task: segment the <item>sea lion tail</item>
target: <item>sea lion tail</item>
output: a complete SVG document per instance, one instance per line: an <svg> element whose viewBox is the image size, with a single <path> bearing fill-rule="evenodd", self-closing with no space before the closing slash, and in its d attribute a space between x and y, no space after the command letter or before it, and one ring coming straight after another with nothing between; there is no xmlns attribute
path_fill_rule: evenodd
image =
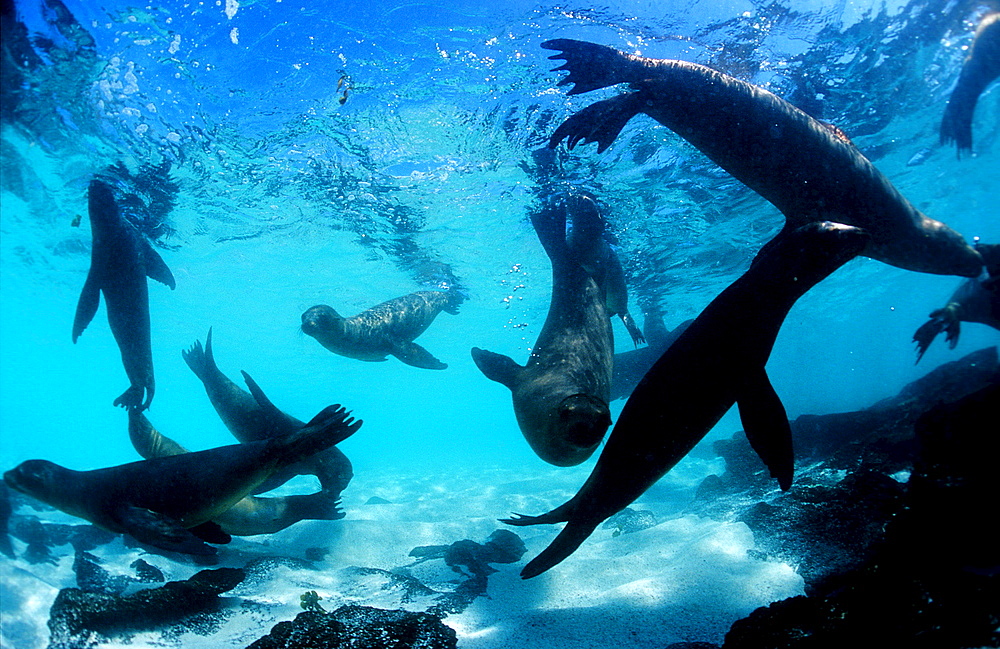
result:
<svg viewBox="0 0 1000 649"><path fill-rule="evenodd" d="M635 80L636 75L633 71L633 66L637 66L640 70L645 69L639 57L632 57L611 47L572 39L553 39L542 43L541 48L560 51L548 59L552 60L562 60L566 62L551 71L567 70L569 74L558 82L558 86L575 84L566 94L575 95L621 83Z"/></svg>
<svg viewBox="0 0 1000 649"><path fill-rule="evenodd" d="M522 579L529 579L538 575L557 565L572 554L592 533L600 521L583 521L575 520L569 522L550 545L537 556L526 564L520 573Z"/></svg>
<svg viewBox="0 0 1000 649"><path fill-rule="evenodd" d="M205 347L203 348L200 340L196 340L191 348L182 351L182 356L189 367L203 383L211 380L213 374L219 373L212 350L212 328L210 327L207 334Z"/></svg>
<svg viewBox="0 0 1000 649"><path fill-rule="evenodd" d="M598 153L605 151L617 137L627 122L641 111L644 105L643 92L630 92L597 102L574 114L559 126L550 138L549 147L554 149L562 140L567 139L567 148L572 149L580 142L584 144L598 142Z"/></svg>
<svg viewBox="0 0 1000 649"><path fill-rule="evenodd" d="M362 425L362 420L355 421L341 405L335 404L324 409L301 429L290 435L270 439L269 449L278 454L283 462L289 464L311 456L344 440L357 431Z"/></svg>

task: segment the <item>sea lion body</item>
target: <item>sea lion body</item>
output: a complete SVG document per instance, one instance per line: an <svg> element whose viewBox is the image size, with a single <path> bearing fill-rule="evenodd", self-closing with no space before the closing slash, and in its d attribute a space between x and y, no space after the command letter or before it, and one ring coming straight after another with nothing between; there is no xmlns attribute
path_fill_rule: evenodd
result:
<svg viewBox="0 0 1000 649"><path fill-rule="evenodd" d="M610 401L614 401L621 398L627 398L652 366L694 320L688 320L683 322L672 331L668 331L658 315L646 314L644 334L647 341L647 346L614 354Z"/></svg>
<svg viewBox="0 0 1000 649"><path fill-rule="evenodd" d="M871 234L871 243L862 254L898 267L921 272L977 277L983 260L959 233L921 213L868 161L839 129L814 119L788 102L759 87L697 64L675 60L658 60L629 55L605 46L566 39L543 42L545 48L563 51L552 58L568 61L558 69L571 71L559 84L576 83L569 95L627 82L635 90L591 105L568 118L550 138L550 147L567 138L568 147L596 140L600 152L610 145L630 118L644 112L691 143L722 168L769 201L785 215L787 230L815 221L832 221L862 228Z"/></svg>
<svg viewBox="0 0 1000 649"><path fill-rule="evenodd" d="M993 12L984 16L978 26L970 53L965 60L957 83L948 101L940 128L940 140L943 145L954 141L959 155L972 150L972 124L975 107L979 97L986 87L1000 76L1000 12Z"/></svg>
<svg viewBox="0 0 1000 649"><path fill-rule="evenodd" d="M765 366L785 315L801 295L867 246L869 237L858 228L828 223L814 223L781 234L760 251L748 271L713 300L645 375L629 398L588 480L571 500L545 515L504 520L513 525L568 522L552 544L525 567L521 574L526 579L551 568L571 554L601 522L629 505L683 458L736 402L749 440L784 490L790 486L793 468L791 434L785 411L766 375Z"/></svg>
<svg viewBox="0 0 1000 649"><path fill-rule="evenodd" d="M328 305L316 305L302 314L302 331L313 337L333 353L362 361L384 361L389 354L412 366L428 369L444 369L448 366L412 341L425 331L441 311L456 314L461 299L455 291L420 291L383 302L352 317L344 318Z"/></svg>
<svg viewBox="0 0 1000 649"><path fill-rule="evenodd" d="M912 340L917 343L918 363L937 335L944 331L946 335L946 341L952 349L957 345L961 330L960 325L961 321L984 324L1000 331L1000 244L977 244L977 248L986 262L986 270L979 278L963 280L950 298L945 307L935 310L929 315L930 319L918 328Z"/></svg>
<svg viewBox="0 0 1000 649"><path fill-rule="evenodd" d="M592 211L574 209L571 196L570 205L550 203L531 215L532 223L552 264L552 294L548 314L526 365L521 367L509 357L477 348L472 349L473 360L485 375L511 389L514 409L519 426L530 446L545 461L558 466L573 466L583 461L595 451L611 422L608 406L614 347L613 334L606 304L606 291L584 267L587 258L584 250L571 248L566 238L566 215L569 210L574 219L592 218Z"/></svg>
<svg viewBox="0 0 1000 649"><path fill-rule="evenodd" d="M168 550L205 555L216 551L201 540L206 537L215 542L228 542L228 536L208 523L248 495L274 471L346 438L360 427L361 421L352 423L342 408L332 406L318 415L306 428L290 437L228 446L184 454L160 457L91 471L74 471L44 460L30 460L5 473L4 479L8 486L109 531L130 534L138 540Z"/></svg>
<svg viewBox="0 0 1000 649"><path fill-rule="evenodd" d="M214 359L212 344L212 331L210 328L203 348L199 340L181 354L190 368L202 382L210 401L223 422L236 439L245 443L287 436L303 428L306 423L280 410L268 399L249 375L242 373L252 392L242 389L219 370ZM353 468L349 459L339 448L333 446L275 473L259 487L258 493L276 488L296 475L315 475L319 480L322 490L324 503L331 498L335 500L353 478Z"/></svg>
<svg viewBox="0 0 1000 649"><path fill-rule="evenodd" d="M344 513L337 507L339 492L330 493L325 490L314 494L267 497L248 495L235 503L229 509L217 513L212 519L227 535L244 536L274 533L302 520L337 520L344 517ZM185 454L190 452L175 441L159 432L142 413L135 409L129 409L129 436L136 451L145 459ZM296 466L308 463L307 459L290 466ZM315 455L328 453L334 446ZM261 484L272 481L270 477ZM287 469L277 472L287 473Z"/></svg>
<svg viewBox="0 0 1000 649"><path fill-rule="evenodd" d="M151 347L147 276L175 288L174 278L162 259L145 238L122 217L110 186L100 180L92 180L88 189L89 212L93 238L91 266L79 300L73 326L74 343L91 321L96 312L103 292L110 328L120 350L123 364L131 385L113 404L129 408L140 407L144 409L150 405L155 389Z"/></svg>

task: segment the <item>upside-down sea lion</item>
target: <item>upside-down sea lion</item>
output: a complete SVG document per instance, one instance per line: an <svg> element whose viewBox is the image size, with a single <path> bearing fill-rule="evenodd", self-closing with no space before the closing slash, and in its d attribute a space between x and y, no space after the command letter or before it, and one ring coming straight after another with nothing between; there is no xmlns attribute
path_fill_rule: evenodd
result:
<svg viewBox="0 0 1000 649"><path fill-rule="evenodd" d="M112 532L129 534L141 542L167 550L199 555L215 554L216 550L204 542L225 543L231 539L212 521L248 495L275 471L346 439L361 426L361 420L354 422L338 404L323 410L303 429L289 436L152 459L90 471L74 471L45 460L29 460L4 474L4 481L12 488Z"/></svg>
<svg viewBox="0 0 1000 649"><path fill-rule="evenodd" d="M259 441L289 435L305 426L304 422L281 411L271 402L248 374L242 373L251 392L242 389L219 370L214 359L212 343L212 330L210 327L204 348L198 340L190 348L182 352L183 359L203 384L211 403L230 432L241 442ZM350 461L338 447L331 447L277 472L261 485L257 493L276 488L296 475L315 475L319 481L324 495L335 500L353 478L353 469Z"/></svg>
<svg viewBox="0 0 1000 649"><path fill-rule="evenodd" d="M337 493L329 493L324 490L314 494L264 497L249 495L237 502L229 509L216 515L213 520L228 535L245 536L276 533L302 520L339 520L345 515L338 507ZM175 441L159 432L138 409L129 409L129 436L136 451L145 459L190 453ZM328 453L330 449L319 453Z"/></svg>
<svg viewBox="0 0 1000 649"><path fill-rule="evenodd" d="M474 362L487 377L511 389L514 409L519 426L528 443L541 459L558 466L573 466L583 461L595 451L611 422L609 401L614 341L606 303L606 289L585 269L587 246L572 249L566 234L566 216L581 220L595 218L597 212L580 206L581 197L571 195L565 202L550 201L531 215L532 224L552 264L552 295L548 314L526 365L521 367L509 357L477 348L471 349ZM600 236L599 228L579 223L580 227Z"/></svg>
<svg viewBox="0 0 1000 649"><path fill-rule="evenodd" d="M964 151L972 151L972 120L976 104L980 95L988 85L1000 76L1000 12L991 12L984 16L978 26L970 53L965 60L957 83L948 101L940 128L940 140L943 145L955 141L959 155Z"/></svg>
<svg viewBox="0 0 1000 649"><path fill-rule="evenodd" d="M572 499L548 513L535 517L519 516L503 521L515 525L568 522L553 542L520 572L524 578L536 576L570 556L601 522L628 506L684 457L736 402L749 441L784 490L789 488L794 471L791 432L784 408L765 373L765 365L786 314L800 296L866 247L869 237L858 228L823 221L784 231L762 249L745 274L716 297L652 367L630 396L589 478Z"/></svg>
<svg viewBox="0 0 1000 649"><path fill-rule="evenodd" d="M456 315L463 297L455 290L444 291L420 291L386 301L351 317L340 316L333 308L326 305L314 306L302 314L302 331L311 336L333 353L363 361L384 361L389 354L411 366L428 369L444 369L448 366L412 340L424 332L442 310Z"/></svg>
<svg viewBox="0 0 1000 649"><path fill-rule="evenodd" d="M728 172L776 206L786 217L786 229L795 229L811 221L830 221L861 227L871 234L870 246L861 254L908 270L976 277L983 265L978 253L954 230L920 212L868 161L839 129L816 120L783 99L759 87L703 66L678 60L659 60L630 55L602 45L566 39L543 42L542 47L562 51L551 58L567 60L559 69L571 72L558 85L574 83L571 95L626 82L635 90L591 105L568 118L551 136L550 147L565 139L571 149L579 142L597 141L599 153L608 147L631 118L644 112L688 141Z"/></svg>
<svg viewBox="0 0 1000 649"><path fill-rule="evenodd" d="M97 179L91 181L88 192L89 214L92 231L92 253L91 266L78 303L73 326L74 343L94 317L103 291L111 331L120 349L124 368L132 385L113 402L115 406L148 408L153 397L155 388L151 350L147 276L175 289L174 277L162 259L145 238L122 217L111 187Z"/></svg>
<svg viewBox="0 0 1000 649"><path fill-rule="evenodd" d="M1000 244L977 244L977 249L986 261L986 271L978 278L964 280L954 292L945 307L929 313L930 320L919 327L912 338L917 345L918 363L937 335L944 331L950 348L954 348L958 343L961 321L984 324L1000 330Z"/></svg>

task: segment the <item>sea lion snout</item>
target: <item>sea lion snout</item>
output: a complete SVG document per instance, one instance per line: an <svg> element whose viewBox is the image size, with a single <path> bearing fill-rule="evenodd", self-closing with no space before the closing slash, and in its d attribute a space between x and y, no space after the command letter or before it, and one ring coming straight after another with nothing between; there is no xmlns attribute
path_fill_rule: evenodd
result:
<svg viewBox="0 0 1000 649"><path fill-rule="evenodd" d="M333 308L326 305L317 305L305 311L300 318L302 322L301 327L303 332L309 334L315 334L316 332L330 329L337 320L342 319L339 315Z"/></svg>
<svg viewBox="0 0 1000 649"><path fill-rule="evenodd" d="M587 456L599 444L611 423L610 411L608 405L601 400L587 394L575 394L564 399L558 409L559 426L564 430L563 439L579 449L587 449Z"/></svg>

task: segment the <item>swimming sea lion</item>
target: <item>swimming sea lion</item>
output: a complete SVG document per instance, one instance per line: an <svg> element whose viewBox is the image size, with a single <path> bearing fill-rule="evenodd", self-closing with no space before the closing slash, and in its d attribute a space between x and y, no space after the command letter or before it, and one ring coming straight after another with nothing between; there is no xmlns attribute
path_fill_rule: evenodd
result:
<svg viewBox="0 0 1000 649"><path fill-rule="evenodd" d="M274 533L302 520L338 520L346 516L338 507L337 492L333 494L321 491L313 494L278 497L263 497L248 495L227 510L216 515L213 520L228 535L245 536ZM145 459L190 453L175 441L159 432L138 409L129 409L129 436L136 451ZM332 448L319 453L328 453Z"/></svg>
<svg viewBox="0 0 1000 649"><path fill-rule="evenodd" d="M185 362L202 382L213 406L228 429L241 442L259 441L289 435L304 427L305 423L279 410L266 396L250 376L243 371L244 378L252 392L247 392L234 383L219 370L214 359L212 344L212 330L210 327L204 348L198 340L190 348L182 352ZM276 473L260 486L258 493L276 488L296 475L316 475L327 497L337 498L353 477L353 469L350 461L338 447L332 446Z"/></svg>
<svg viewBox="0 0 1000 649"><path fill-rule="evenodd" d="M532 224L552 264L552 296L547 317L526 365L522 367L509 357L477 348L471 349L474 362L487 377L511 389L514 409L519 426L528 443L541 459L558 466L573 466L587 459L598 446L611 422L608 404L614 345L613 334L606 306L606 291L584 267L586 249L572 249L566 235L566 216L569 211L574 220L594 218L597 212L581 207L579 197L570 196L566 202L549 201L531 215ZM598 228L586 226L592 232L600 233Z"/></svg>
<svg viewBox="0 0 1000 649"><path fill-rule="evenodd" d="M442 310L456 315L462 299L456 291L419 291L384 302L351 317L344 318L328 305L316 305L302 314L302 331L313 337L329 350L337 354L364 361L384 361L389 354L411 366L428 369L444 369L448 367L412 340L424 332Z"/></svg>
<svg viewBox="0 0 1000 649"><path fill-rule="evenodd" d="M958 342L960 331L960 322L964 321L984 324L1000 330L1000 244L977 244L977 248L986 262L986 270L979 278L963 280L944 307L929 314L930 320L918 328L912 340L917 343L918 363L937 335L944 331L950 348L954 349Z"/></svg>
<svg viewBox="0 0 1000 649"><path fill-rule="evenodd" d="M602 521L627 507L684 457L736 402L749 441L783 489L789 489L794 471L791 432L784 408L764 372L765 365L785 316L800 296L866 247L870 237L858 228L825 222L818 222L783 232L763 248L743 275L716 297L652 367L629 398L589 478L572 499L548 513L536 517L518 516L503 522L515 525L567 522L566 526L544 552L527 564L520 574L525 578L536 576L568 557Z"/></svg>
<svg viewBox="0 0 1000 649"><path fill-rule="evenodd" d="M131 384L129 388L112 403L117 406L145 409L151 404L155 387L151 350L147 276L175 288L174 278L162 259L145 238L122 217L111 187L97 179L91 181L88 192L89 210L93 241L91 266L77 306L72 335L74 344L94 317L103 291L111 331L119 347L124 367Z"/></svg>
<svg viewBox="0 0 1000 649"><path fill-rule="evenodd" d="M204 542L227 543L231 538L211 521L248 495L275 471L346 439L362 425L361 420L354 422L340 406L330 406L314 418L307 427L289 436L140 461L91 471L74 471L45 460L29 460L4 474L5 483L14 489L112 532L129 534L141 542L167 550L199 555L213 555L217 550Z"/></svg>
<svg viewBox="0 0 1000 649"><path fill-rule="evenodd" d="M570 149L580 142L597 141L599 153L608 147L631 118L643 112L677 133L728 172L776 206L786 216L786 229L795 229L809 222L826 220L861 227L870 233L871 241L863 255L909 270L974 277L981 273L982 259L960 234L920 212L868 161L839 129L816 120L788 102L759 87L703 66L678 60L657 60L626 54L609 47L567 39L543 42L542 47L562 51L551 58L567 60L559 69L571 72L558 85L573 83L572 95L620 83L629 83L634 91L592 104L567 119L549 139L552 148L565 138Z"/></svg>
<svg viewBox="0 0 1000 649"><path fill-rule="evenodd" d="M955 141L959 156L964 151L972 151L972 120L976 104L980 95L988 85L1000 76L1000 12L993 12L985 15L978 26L969 56L965 59L957 84L953 90L945 110L940 129L940 140L943 145Z"/></svg>

